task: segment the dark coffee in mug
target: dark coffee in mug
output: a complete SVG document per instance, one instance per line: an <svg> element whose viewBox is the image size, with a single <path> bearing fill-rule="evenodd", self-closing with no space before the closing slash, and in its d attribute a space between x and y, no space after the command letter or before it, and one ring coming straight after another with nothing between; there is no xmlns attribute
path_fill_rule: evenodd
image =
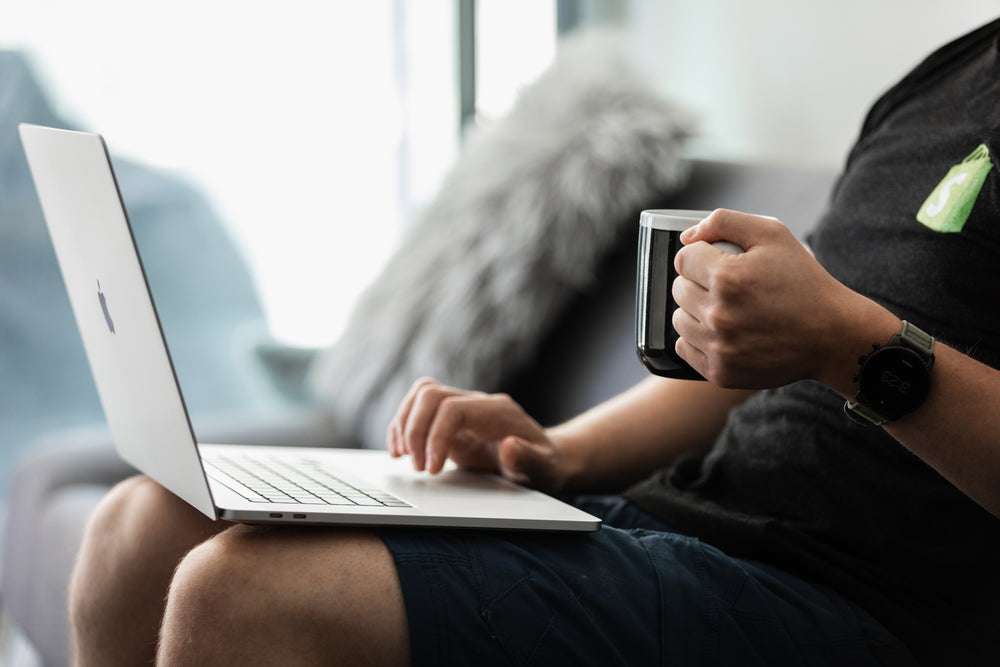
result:
<svg viewBox="0 0 1000 667"><path fill-rule="evenodd" d="M647 369L654 374L670 378L700 380L705 379L675 352L675 345L679 337L672 325L672 316L676 307L672 295L672 286L677 275L674 265L675 255L683 245L680 240L681 233L710 215L712 211L676 210L646 210L641 213L637 269L636 308L636 338L638 355ZM741 248L729 242L719 242L713 245L733 254L742 252Z"/></svg>

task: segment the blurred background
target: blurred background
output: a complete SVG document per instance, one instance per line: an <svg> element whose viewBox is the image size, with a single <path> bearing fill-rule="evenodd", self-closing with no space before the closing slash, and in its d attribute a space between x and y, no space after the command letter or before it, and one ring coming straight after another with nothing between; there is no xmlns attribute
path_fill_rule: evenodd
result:
<svg viewBox="0 0 1000 667"><path fill-rule="evenodd" d="M361 290L380 272L406 226L433 197L470 131L494 123L553 60L559 39L579 30L617 30L648 85L698 117L698 131L685 148L692 157L830 169L840 166L871 101L933 48L989 20L997 10L992 0L951 0L946 9L932 0L756 0L366 0L298 0L280 5L260 0L182 0L154 5L118 0L0 0L0 351L0 497L18 449L53 430L102 420L16 135L16 123L25 119L103 133L110 146L180 377L193 413L266 411L274 407L274 378L261 376L258 359L262 344L286 351L317 349L336 341Z"/></svg>
<svg viewBox="0 0 1000 667"><path fill-rule="evenodd" d="M684 148L690 157L831 171L841 166L870 104L932 49L996 17L996 0L754 0L291 0L179 0L155 4L122 0L0 0L0 514L18 455L61 440L58 432L103 420L17 137L16 125L21 119L102 133L108 142L188 405L195 415L250 415L281 411L295 404L272 371L261 369L269 348L283 364L336 341L360 293L382 269L407 226L433 198L470 132L496 122L552 61L560 38L587 28L618 31L649 86L696 116L698 130ZM30 649L8 639L0 616L0 665L18 653L34 666Z"/></svg>
<svg viewBox="0 0 1000 667"><path fill-rule="evenodd" d="M182 174L205 193L249 259L274 337L293 344L322 345L334 340L359 289L377 273L401 227L429 199L456 154L464 125L494 120L552 59L559 34L597 24L626 31L636 59L654 86L700 115L702 135L690 144L693 153L730 159L825 166L840 164L870 101L931 48L993 17L998 7L989 0L910 0L743 1L739 0L370 0L363 2L304 0L281 4L251 0L180 0L156 6L122 0L5 2L0 10L0 49L23 52L61 115L81 127L105 134L113 152Z"/></svg>

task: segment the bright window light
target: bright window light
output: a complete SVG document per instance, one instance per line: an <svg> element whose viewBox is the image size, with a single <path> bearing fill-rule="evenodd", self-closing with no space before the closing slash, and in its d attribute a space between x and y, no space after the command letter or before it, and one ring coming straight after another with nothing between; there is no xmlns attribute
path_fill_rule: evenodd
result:
<svg viewBox="0 0 1000 667"><path fill-rule="evenodd" d="M556 2L539 2L535 0L480 0L477 4L477 57L476 68L477 90L477 118L485 123L496 120L514 103L520 90L538 76L552 61L555 51L557 30L556 23Z"/></svg>
<svg viewBox="0 0 1000 667"><path fill-rule="evenodd" d="M309 0L292 3L180 0L160 5L114 0L66 1L10 4L0 25L0 48L25 50L63 116L71 122L105 135L113 154L179 172L206 193L250 261L275 338L298 345L330 343L338 333L360 288L374 277L394 243L403 218L432 192L453 158L457 140L453 6L448 0L407 3L389 0L358 2Z"/></svg>
<svg viewBox="0 0 1000 667"><path fill-rule="evenodd" d="M205 193L249 261L275 339L303 347L329 344L338 336L360 291L380 271L407 221L433 196L459 148L456 4L453 0L299 0L288 4L250 0L180 0L158 4L112 0L7 3L0 26L0 48L25 51L58 111L72 124L104 134L114 155L178 173ZM518 91L550 62L555 42L555 2L479 0L478 110L483 119L497 118L513 101Z"/></svg>

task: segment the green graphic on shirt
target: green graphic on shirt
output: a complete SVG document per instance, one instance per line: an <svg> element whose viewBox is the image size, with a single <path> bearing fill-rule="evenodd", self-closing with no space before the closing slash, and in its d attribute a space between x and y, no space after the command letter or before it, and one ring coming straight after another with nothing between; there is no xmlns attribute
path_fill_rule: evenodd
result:
<svg viewBox="0 0 1000 667"><path fill-rule="evenodd" d="M917 215L917 220L929 228L939 232L961 232L969 216L992 164L988 148L982 143L958 165L953 166L923 204Z"/></svg>

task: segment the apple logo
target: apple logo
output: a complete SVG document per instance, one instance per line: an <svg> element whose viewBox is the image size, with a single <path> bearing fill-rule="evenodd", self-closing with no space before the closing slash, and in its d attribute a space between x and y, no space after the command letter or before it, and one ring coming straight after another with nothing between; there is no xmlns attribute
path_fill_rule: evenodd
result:
<svg viewBox="0 0 1000 667"><path fill-rule="evenodd" d="M110 314L105 296L101 289L99 280L97 281L98 289L98 294L100 305L109 329L112 334L116 333L113 321Z"/></svg>

